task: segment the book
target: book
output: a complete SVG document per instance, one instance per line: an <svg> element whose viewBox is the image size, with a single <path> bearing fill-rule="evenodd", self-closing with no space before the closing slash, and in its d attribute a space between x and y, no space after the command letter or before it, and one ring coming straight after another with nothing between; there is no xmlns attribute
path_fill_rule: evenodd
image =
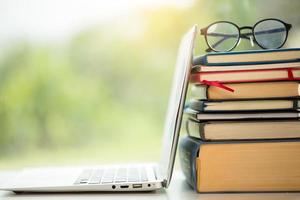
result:
<svg viewBox="0 0 300 200"><path fill-rule="evenodd" d="M228 65L244 65L263 64L280 63L295 62L299 62L300 58L300 48L288 48L286 49L259 50L250 51L228 52L218 52L210 53L201 56L195 57L193 61L193 65L204 65L208 66L213 65L217 66Z"/></svg>
<svg viewBox="0 0 300 200"><path fill-rule="evenodd" d="M300 99L273 99L251 100L234 100L236 101L229 100L207 101L203 100L193 99L188 102L186 106L194 110L205 113L224 113L247 112L261 112L259 111L270 112L291 111L291 112L300 110Z"/></svg>
<svg viewBox="0 0 300 200"><path fill-rule="evenodd" d="M204 142L198 139L190 137L185 137L180 140L179 148L179 152L181 167L188 183L198 192L267 192L300 191L300 140L280 141L268 141L262 142L252 141L240 143L231 142L227 143L221 142Z"/></svg>
<svg viewBox="0 0 300 200"><path fill-rule="evenodd" d="M190 82L193 83L202 83L204 80L209 81L217 81L223 83L233 83L252 82L275 81L283 81L300 80L300 68L279 68L279 69L247 70L224 71L222 73L221 71L215 72L201 72L193 73L190 78Z"/></svg>
<svg viewBox="0 0 300 200"><path fill-rule="evenodd" d="M239 112L233 113L207 113L199 112L195 110L188 108L186 108L184 112L187 115L191 118L201 121L218 120L239 120L258 119L256 120L263 119L296 119L300 118L300 114L298 111L294 111L286 112L288 111L278 112L261 112L241 113L243 112L237 113Z"/></svg>
<svg viewBox="0 0 300 200"><path fill-rule="evenodd" d="M207 141L230 140L244 140L279 139L285 139L300 138L300 120L260 120L220 121L212 121L200 122L194 119L185 116L185 121L186 131L188 135L197 138Z"/></svg>
<svg viewBox="0 0 300 200"><path fill-rule="evenodd" d="M197 65L192 68L192 72L217 72L222 71L222 72L226 71L245 70L255 70L274 69L287 68L285 69L299 68L300 66L300 62L286 62L282 63L270 63L264 64L238 65L229 65L221 66L215 65L217 66L209 65L211 66L201 65Z"/></svg>
<svg viewBox="0 0 300 200"><path fill-rule="evenodd" d="M237 83L223 84L227 87L230 88L234 91L232 92L219 87L207 85L193 85L191 91L192 97L203 100L207 99L209 100L244 99L254 99L277 98L299 97L299 93L300 91L299 87L299 83L294 81L286 82L272 82L250 83Z"/></svg>

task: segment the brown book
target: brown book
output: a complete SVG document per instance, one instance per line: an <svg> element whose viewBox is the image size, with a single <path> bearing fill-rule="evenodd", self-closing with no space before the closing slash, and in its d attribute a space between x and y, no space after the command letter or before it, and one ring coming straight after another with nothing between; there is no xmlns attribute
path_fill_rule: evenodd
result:
<svg viewBox="0 0 300 200"><path fill-rule="evenodd" d="M204 140L210 140L214 141L223 140L243 140L266 139L285 139L300 138L300 120L272 120L274 121L266 120L261 120L257 121L253 120L241 121L218 121L198 122L192 119L186 119L186 131L190 136Z"/></svg>
<svg viewBox="0 0 300 200"><path fill-rule="evenodd" d="M299 82L291 82L285 81L287 82L272 82L250 83L242 83L224 84L225 86L234 90L234 92L229 91L219 87L214 86L196 85L192 88L192 96L197 99L221 100L228 99L257 99L274 98L299 97Z"/></svg>
<svg viewBox="0 0 300 200"><path fill-rule="evenodd" d="M197 190L200 192L229 192L280 191L300 191L300 141L295 142L277 142L255 143L236 143L222 144L204 143L200 145L199 154L196 161Z"/></svg>

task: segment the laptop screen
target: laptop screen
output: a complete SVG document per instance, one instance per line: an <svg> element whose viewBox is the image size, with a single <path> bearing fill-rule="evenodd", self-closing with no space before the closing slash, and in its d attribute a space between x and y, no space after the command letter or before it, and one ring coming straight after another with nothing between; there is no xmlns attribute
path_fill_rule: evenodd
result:
<svg viewBox="0 0 300 200"><path fill-rule="evenodd" d="M189 74L190 73L194 42L197 30L197 26L193 26L193 28L189 32L185 34L181 41L179 49L173 81L168 106L165 123L163 141L161 159L159 166L159 178L161 178L165 181L164 185L166 188L169 184L172 174L175 158L179 135L180 128L182 119L183 108L187 90Z"/></svg>

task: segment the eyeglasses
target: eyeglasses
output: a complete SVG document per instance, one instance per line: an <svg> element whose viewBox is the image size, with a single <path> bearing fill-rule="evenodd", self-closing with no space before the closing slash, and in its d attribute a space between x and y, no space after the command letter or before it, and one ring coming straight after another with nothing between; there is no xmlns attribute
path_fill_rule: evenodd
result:
<svg viewBox="0 0 300 200"><path fill-rule="evenodd" d="M230 51L234 49L239 43L241 39L245 39L250 40L252 47L255 44L264 49L276 49L282 47L286 41L288 36L288 33L292 26L291 24L288 24L278 19L265 19L258 22L252 27L248 26L239 27L235 24L231 22L225 21L219 21L213 23L207 27L200 30L202 35L204 35L207 44L209 48L205 52L216 51ZM240 33L244 30L249 30L252 32Z"/></svg>

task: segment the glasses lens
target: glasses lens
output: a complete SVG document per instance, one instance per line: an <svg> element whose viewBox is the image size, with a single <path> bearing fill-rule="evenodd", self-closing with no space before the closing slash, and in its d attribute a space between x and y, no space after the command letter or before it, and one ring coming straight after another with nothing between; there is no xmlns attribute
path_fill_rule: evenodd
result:
<svg viewBox="0 0 300 200"><path fill-rule="evenodd" d="M284 43L286 39L287 35L287 31L285 26L282 22L275 20L266 20L257 24L254 28L254 36L258 44L262 47L268 49L275 49L281 47Z"/></svg>
<svg viewBox="0 0 300 200"><path fill-rule="evenodd" d="M217 51L229 51L236 46L237 43L239 39L239 31L237 27L230 23L224 22L220 22L212 25L208 27L207 32L207 40L208 44L212 50Z"/></svg>

